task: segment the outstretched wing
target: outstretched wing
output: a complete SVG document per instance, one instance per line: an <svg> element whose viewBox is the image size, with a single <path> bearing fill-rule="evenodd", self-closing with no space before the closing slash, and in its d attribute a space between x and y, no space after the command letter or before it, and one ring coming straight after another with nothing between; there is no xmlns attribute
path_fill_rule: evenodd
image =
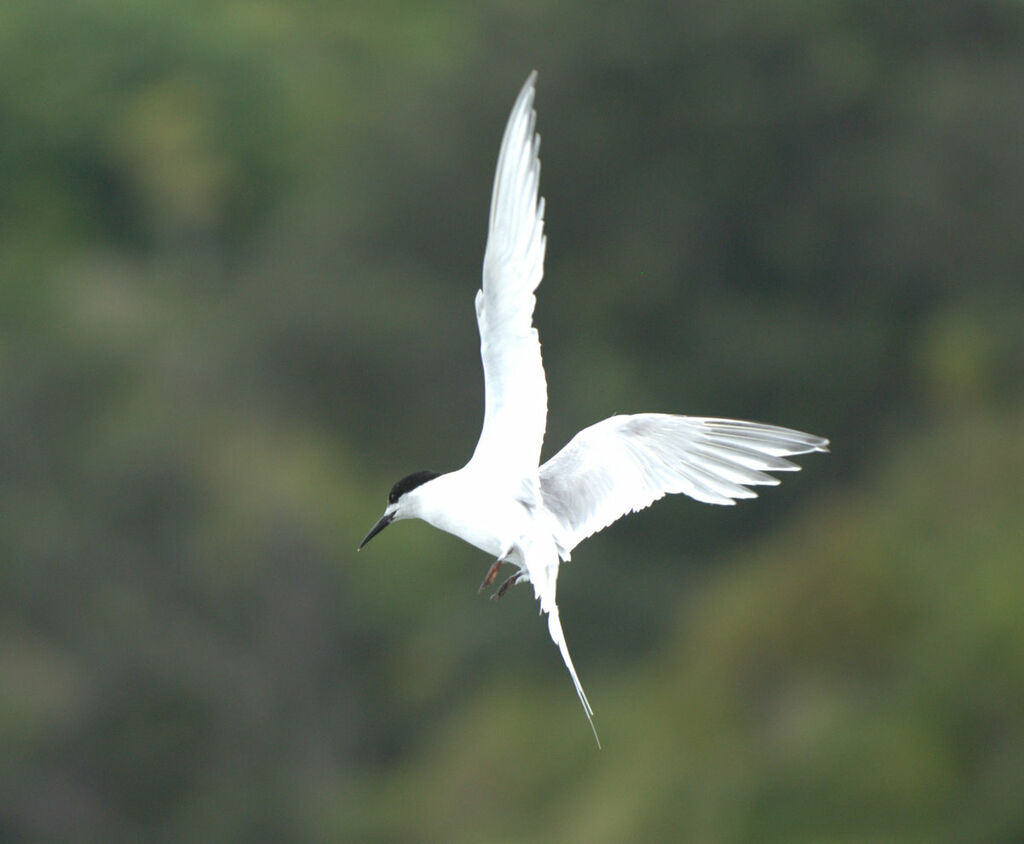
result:
<svg viewBox="0 0 1024 844"><path fill-rule="evenodd" d="M539 470L544 505L556 518L555 536L563 557L582 540L627 514L642 509L669 493L683 493L703 502L732 506L736 499L757 497L749 486L779 484L779 480L765 473L800 469L785 456L828 450L828 439L789 429L745 421L660 414L615 415L583 430Z"/></svg>
<svg viewBox="0 0 1024 844"><path fill-rule="evenodd" d="M484 259L482 288L475 296L485 382L485 412L482 432L471 462L487 469L496 478L498 472L509 479L535 478L546 424L547 392L538 334L532 323L536 289L542 279L545 242L543 231L544 200L538 198L540 167L538 154L540 140L534 131L536 115L533 109L535 70L521 89L507 123L498 160L492 196L488 240Z"/></svg>

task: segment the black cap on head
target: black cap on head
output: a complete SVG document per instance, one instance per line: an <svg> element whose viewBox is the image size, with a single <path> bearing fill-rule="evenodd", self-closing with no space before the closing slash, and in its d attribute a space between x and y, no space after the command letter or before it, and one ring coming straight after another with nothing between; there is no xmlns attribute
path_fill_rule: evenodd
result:
<svg viewBox="0 0 1024 844"><path fill-rule="evenodd" d="M426 482L438 477L438 473L427 471L421 471L409 475L396 482L388 494L388 506L396 504L401 496ZM395 519L397 511L385 511L385 513L377 522L359 545L358 551Z"/></svg>
<svg viewBox="0 0 1024 844"><path fill-rule="evenodd" d="M387 500L388 504L395 504L402 495L439 476L438 473L427 471L420 471L411 474L401 479L394 484L389 493Z"/></svg>

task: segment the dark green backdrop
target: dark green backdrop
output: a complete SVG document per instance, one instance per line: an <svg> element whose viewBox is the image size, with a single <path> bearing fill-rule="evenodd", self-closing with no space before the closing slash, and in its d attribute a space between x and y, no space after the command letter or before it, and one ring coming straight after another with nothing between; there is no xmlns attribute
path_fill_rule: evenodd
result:
<svg viewBox="0 0 1024 844"><path fill-rule="evenodd" d="M3 841L1009 841L1024 838L1024 236L1024 8L1018 2L588 2L384 3L8 0L0 8L0 831ZM761 419L830 436L834 454L804 458L805 471L733 509L673 498L581 545L560 578L562 618L606 748L599 753L528 589L491 603L475 593L489 558L417 522L394 527L355 556L394 479L416 469L452 470L471 454L483 403L473 314L494 162L506 113L529 70L536 68L549 251L537 312L551 392L548 456L581 427L615 412L655 410Z"/></svg>

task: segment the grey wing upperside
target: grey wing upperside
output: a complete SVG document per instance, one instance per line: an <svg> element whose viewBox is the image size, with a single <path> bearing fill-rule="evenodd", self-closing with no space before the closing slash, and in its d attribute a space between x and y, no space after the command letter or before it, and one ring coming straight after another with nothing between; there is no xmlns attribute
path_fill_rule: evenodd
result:
<svg viewBox="0 0 1024 844"><path fill-rule="evenodd" d="M557 543L564 558L582 540L629 513L643 509L667 494L681 493L706 503L733 505L737 499L757 497L750 486L779 484L768 472L797 471L800 467L785 457L802 453L828 451L828 439L786 428L745 421L648 413L613 416L583 430L539 469L544 505L555 518Z"/></svg>

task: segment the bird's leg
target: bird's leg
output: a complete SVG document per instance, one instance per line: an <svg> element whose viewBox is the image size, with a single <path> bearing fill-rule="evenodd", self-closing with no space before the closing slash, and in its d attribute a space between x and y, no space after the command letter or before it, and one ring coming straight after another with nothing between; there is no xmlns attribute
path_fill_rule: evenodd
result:
<svg viewBox="0 0 1024 844"><path fill-rule="evenodd" d="M509 588L516 583L521 576L523 572L517 572L505 580L496 592L491 595L492 600L496 598L498 599L502 598Z"/></svg>
<svg viewBox="0 0 1024 844"><path fill-rule="evenodd" d="M482 592L493 583L497 576L499 568L503 561L503 559L499 557L491 566L486 575L477 592Z"/></svg>

